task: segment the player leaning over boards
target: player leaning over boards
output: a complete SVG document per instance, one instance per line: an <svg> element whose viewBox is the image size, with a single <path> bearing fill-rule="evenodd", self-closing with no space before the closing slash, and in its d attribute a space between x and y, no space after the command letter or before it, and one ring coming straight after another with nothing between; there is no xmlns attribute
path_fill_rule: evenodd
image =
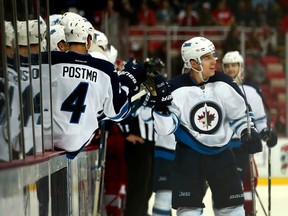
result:
<svg viewBox="0 0 288 216"><path fill-rule="evenodd" d="M144 81L145 77L145 71L142 64L130 61L125 65L125 70L118 73L115 70L113 64L105 60L93 58L88 52L94 32L93 26L84 18L76 18L67 22L64 27L67 42L69 45L69 52L63 52L56 51L51 53L52 59L52 79L53 123L54 143L55 147L66 150L69 158L74 158L84 146L89 144L94 132L98 127L98 120L97 118L102 111L109 119L118 121L126 117L130 111L130 99L134 94L138 92L140 83Z"/></svg>
<svg viewBox="0 0 288 216"><path fill-rule="evenodd" d="M241 90L244 92L248 102L254 114L254 121L257 129L260 133L262 140L266 141L267 147L272 148L277 144L277 134L267 124L267 118L263 101L260 90L257 86L253 86L243 83L244 75L244 62L243 58L238 51L230 51L225 54L222 60L223 71L233 78L239 85ZM244 206L246 216L253 215L253 201L256 202L253 199L251 185L251 176L249 170L249 154L243 150L241 144L240 140L237 136L233 136L232 140L230 142L236 157L236 160L239 168L238 169L242 182L243 180L244 193L244 197L245 201ZM256 164L253 159L254 165L254 187L258 186L257 185L257 177L258 177Z"/></svg>
<svg viewBox="0 0 288 216"><path fill-rule="evenodd" d="M177 216L187 216L202 215L204 206L203 199L206 189L206 180L212 190L214 212L216 216L228 215L239 216L245 216L243 205L244 196L239 175L237 171L232 151L228 144L234 132L239 136L247 152L253 154L262 151L262 145L260 136L254 126L253 121L247 121L246 107L243 95L237 84L227 75L222 72L215 72L217 56L215 48L212 42L202 37L195 37L183 43L181 53L186 67L192 70L188 73L178 76L169 82L170 86L159 76L155 78L156 89L158 97L153 113L155 129L159 134L166 135L174 132L177 140L173 170L172 193L172 207L177 210ZM248 113L253 116L252 112Z"/></svg>

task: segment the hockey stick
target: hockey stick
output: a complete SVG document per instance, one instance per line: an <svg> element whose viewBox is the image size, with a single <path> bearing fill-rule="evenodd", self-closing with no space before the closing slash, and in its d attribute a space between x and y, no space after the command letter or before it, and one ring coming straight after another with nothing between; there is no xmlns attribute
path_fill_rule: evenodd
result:
<svg viewBox="0 0 288 216"><path fill-rule="evenodd" d="M107 141L108 136L109 132L106 129L105 125L105 121L102 121L101 123L100 136L100 143L99 154L99 158L100 164L99 162L100 173L101 177L100 182L101 187L98 189L100 189L98 207L98 216L102 216L104 212L103 211L105 208L105 206L103 206L104 186L104 182L105 168L106 157Z"/></svg>
<svg viewBox="0 0 288 216"><path fill-rule="evenodd" d="M106 120L110 119L103 114L98 117L98 121L100 124L100 142L98 158L98 162L96 165L96 181L94 197L94 201L93 216L102 216L103 204L104 181L104 175L106 151L106 143L108 135L108 131L105 130L105 120ZM131 102L135 101L143 96L148 93L147 89L141 85L141 90L131 98ZM97 197L97 193L100 189L99 195Z"/></svg>
<svg viewBox="0 0 288 216"><path fill-rule="evenodd" d="M271 148L268 147L268 216L272 215L271 214Z"/></svg>
<svg viewBox="0 0 288 216"><path fill-rule="evenodd" d="M265 215L266 216L267 216L267 213L262 202L258 193L256 189L255 188L255 193L261 206L263 211Z"/></svg>
<svg viewBox="0 0 288 216"><path fill-rule="evenodd" d="M253 155L251 154L249 154L250 170L250 180L252 196L252 200L253 206L252 215L255 216L256 214L256 208L255 191L255 187L254 170L253 159ZM251 137L251 124L250 126L249 105L247 99L246 93L243 86L243 83L241 83L242 91L243 91L246 108L247 120L247 124L248 136Z"/></svg>
<svg viewBox="0 0 288 216"><path fill-rule="evenodd" d="M271 149L272 148L268 147L268 216L272 215L271 214ZM257 91L262 99L264 105L266 109L267 117L267 125L269 132L271 128L270 112L270 109L266 101L263 96L262 92L257 90Z"/></svg>
<svg viewBox="0 0 288 216"><path fill-rule="evenodd" d="M98 157L97 159L98 161L96 165L96 183L95 188L94 201L93 216L101 216L102 214L103 206L104 178L105 164L106 156L106 152L107 142L108 132L105 128L105 121L100 122L100 136ZM99 191L98 196L97 195L97 191L98 193Z"/></svg>
<svg viewBox="0 0 288 216"><path fill-rule="evenodd" d="M252 198L253 208L252 215L255 216L256 214L256 208L255 191L255 183L254 174L254 170L253 155L251 154L249 154L250 168L250 180L251 186ZM249 125L248 128L248 132L250 135L251 137L251 131L250 120L249 118L248 125ZM248 119L249 117L249 111L248 113ZM249 131L249 127L250 129L250 134Z"/></svg>
<svg viewBox="0 0 288 216"><path fill-rule="evenodd" d="M93 216L102 215L103 206L104 184L105 161L106 153L106 143L108 135L108 131L106 131L105 126L105 120L109 119L104 115L102 115L97 119L100 123L100 141L98 158L98 162L96 166L96 183L95 188L94 201ZM136 94L131 98L131 102L133 102L140 98L148 92L144 87L143 89ZM100 189L99 195L97 197L97 193Z"/></svg>
<svg viewBox="0 0 288 216"><path fill-rule="evenodd" d="M272 215L271 214L271 149L272 148L268 147L268 216ZM263 95L261 95L263 102L265 105L266 109L268 113L267 118L267 122L268 130L270 131L271 126L270 117L270 111L268 106L266 102L262 96Z"/></svg>

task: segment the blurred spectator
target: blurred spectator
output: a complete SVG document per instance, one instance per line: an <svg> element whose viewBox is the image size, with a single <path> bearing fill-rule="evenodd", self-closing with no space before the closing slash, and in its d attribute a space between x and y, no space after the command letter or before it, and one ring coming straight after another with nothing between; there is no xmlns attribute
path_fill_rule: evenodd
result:
<svg viewBox="0 0 288 216"><path fill-rule="evenodd" d="M223 53L226 53L230 51L236 50L240 50L241 40L240 42L239 31L237 30L237 26L233 25L230 28L230 30L227 35L225 41L223 43Z"/></svg>
<svg viewBox="0 0 288 216"><path fill-rule="evenodd" d="M211 4L208 2L204 2L202 5L202 7L199 14L200 19L199 24L199 25L204 26L211 26L215 25L215 22L213 18L211 8Z"/></svg>
<svg viewBox="0 0 288 216"><path fill-rule="evenodd" d="M186 7L185 7L179 12L177 17L178 23L179 25L184 26L195 26L199 25L200 19L199 21L199 16L198 12L194 10L193 5L194 4L188 3L187 3Z"/></svg>
<svg viewBox="0 0 288 216"><path fill-rule="evenodd" d="M256 53L257 54L262 53L262 49L259 39L259 32L258 34L255 30L249 34L247 39L246 42L246 53L248 54L252 54Z"/></svg>
<svg viewBox="0 0 288 216"><path fill-rule="evenodd" d="M266 71L264 65L263 67L262 58L260 54L254 53L255 54L251 54L252 59L249 65L247 65L245 72L246 72L245 77L246 80L252 82L254 82L258 84L262 84L267 82Z"/></svg>
<svg viewBox="0 0 288 216"><path fill-rule="evenodd" d="M154 10L151 9L148 4L145 1L141 3L141 7L137 15L138 19L138 23L139 25L148 26L152 26L156 25L156 16Z"/></svg>
<svg viewBox="0 0 288 216"><path fill-rule="evenodd" d="M277 36L274 30L269 25L265 25L264 27L263 25L263 34L260 41L262 49L262 56L271 55L275 55L278 53L276 52L277 46Z"/></svg>
<svg viewBox="0 0 288 216"><path fill-rule="evenodd" d="M136 7L132 4L131 0L123 0L119 1L115 1L115 9L119 12L120 18L120 20L119 21L123 23L123 22L128 24L133 25L137 24L137 7ZM123 25L119 24L119 25L122 31L122 29Z"/></svg>
<svg viewBox="0 0 288 216"><path fill-rule="evenodd" d="M263 4L262 3L258 3L260 4L257 4L256 9L255 7L253 11L252 15L253 13L252 21L252 25L256 27L261 27L265 25L266 25L267 22L266 11Z"/></svg>
<svg viewBox="0 0 288 216"><path fill-rule="evenodd" d="M156 20L158 25L169 25L173 24L175 18L175 14L173 10L170 6L169 0L165 0L160 2L160 7L156 12Z"/></svg>
<svg viewBox="0 0 288 216"><path fill-rule="evenodd" d="M113 17L117 17L119 16L118 12L114 9L114 1L112 0L108 0L106 3L105 7L99 10L95 10L93 16L93 25L95 29L100 30L104 28L102 28L104 17L105 16L107 16L109 18Z"/></svg>
<svg viewBox="0 0 288 216"><path fill-rule="evenodd" d="M288 1L286 0L278 0L277 2L279 3L280 7L281 9L282 7L282 12L285 13L287 12L288 8Z"/></svg>
<svg viewBox="0 0 288 216"><path fill-rule="evenodd" d="M251 0L252 5L254 9L257 8L258 4L259 4L261 3L266 11L270 5L271 4L275 2L274 0Z"/></svg>
<svg viewBox="0 0 288 216"><path fill-rule="evenodd" d="M226 26L232 25L234 22L234 16L232 11L226 4L226 0L222 0L217 4L217 8L212 11L213 17L217 25L221 25Z"/></svg>
<svg viewBox="0 0 288 216"><path fill-rule="evenodd" d="M237 25L242 26L250 26L252 17L252 10L249 3L244 0L241 0L237 2L237 7L235 11L234 10L235 21Z"/></svg>
<svg viewBox="0 0 288 216"><path fill-rule="evenodd" d="M275 27L279 26L280 21L283 16L282 8L281 7L279 3L277 2L275 2L271 4L267 10L267 24L273 27Z"/></svg>

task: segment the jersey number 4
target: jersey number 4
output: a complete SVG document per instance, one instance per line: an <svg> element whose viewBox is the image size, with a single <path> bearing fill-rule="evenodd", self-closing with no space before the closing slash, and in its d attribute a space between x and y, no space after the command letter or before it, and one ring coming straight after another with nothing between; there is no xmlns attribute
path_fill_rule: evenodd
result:
<svg viewBox="0 0 288 216"><path fill-rule="evenodd" d="M86 105L84 104L88 89L89 85L89 84L85 82L82 82L78 84L78 85L74 90L64 101L61 106L61 111L73 112L72 113L70 120L70 123L74 123L75 124L79 123L80 118L82 113L84 113L86 108Z"/></svg>

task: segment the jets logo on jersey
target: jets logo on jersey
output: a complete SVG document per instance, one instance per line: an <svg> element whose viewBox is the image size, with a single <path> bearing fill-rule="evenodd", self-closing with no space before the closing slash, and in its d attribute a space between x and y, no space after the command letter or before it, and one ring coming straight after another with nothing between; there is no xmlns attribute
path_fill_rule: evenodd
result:
<svg viewBox="0 0 288 216"><path fill-rule="evenodd" d="M220 124L222 120L222 116L221 111L218 105L213 102L204 102L206 103L201 103L196 106L191 110L190 117L191 124L195 131L198 131L199 133L206 134L212 134L216 132L219 128Z"/></svg>

